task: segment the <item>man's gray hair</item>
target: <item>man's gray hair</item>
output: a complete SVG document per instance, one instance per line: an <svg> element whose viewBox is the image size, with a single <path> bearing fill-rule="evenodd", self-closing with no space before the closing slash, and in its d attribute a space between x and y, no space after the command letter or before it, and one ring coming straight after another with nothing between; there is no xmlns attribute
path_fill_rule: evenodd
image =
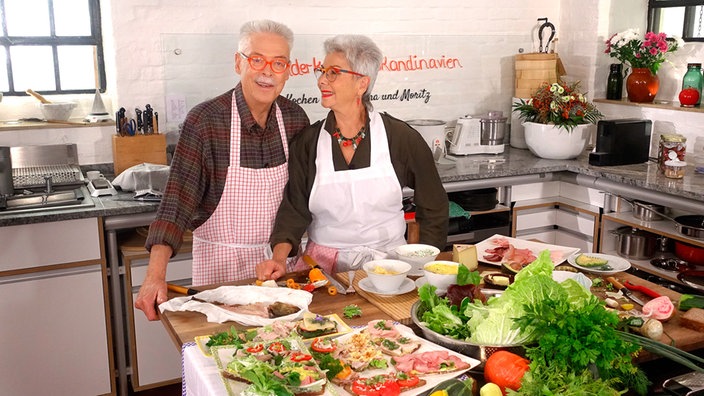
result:
<svg viewBox="0 0 704 396"><path fill-rule="evenodd" d="M271 33L279 35L287 41L290 51L293 46L294 38L292 30L285 25L281 23L270 20L257 20L244 23L240 30L240 36L238 46L238 51L248 55L251 49L251 36L258 33Z"/></svg>
<svg viewBox="0 0 704 396"><path fill-rule="evenodd" d="M342 53L353 71L368 76L370 80L369 86L363 95L362 101L368 111L372 111L373 107L370 97L383 58L383 54L379 48L369 37L361 35L340 35L327 39L324 43L325 54L336 53Z"/></svg>

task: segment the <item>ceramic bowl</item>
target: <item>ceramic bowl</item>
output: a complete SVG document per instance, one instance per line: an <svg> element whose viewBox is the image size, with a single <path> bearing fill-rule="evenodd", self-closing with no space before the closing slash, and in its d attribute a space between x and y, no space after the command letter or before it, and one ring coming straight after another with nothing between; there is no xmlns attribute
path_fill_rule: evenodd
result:
<svg viewBox="0 0 704 396"><path fill-rule="evenodd" d="M435 260L424 264L423 268L425 277L428 283L436 287L438 292L444 293L451 284L456 284L457 280L457 271L460 264L452 261ZM433 267L438 267L444 271L438 271Z"/></svg>
<svg viewBox="0 0 704 396"><path fill-rule="evenodd" d="M59 103L44 103L40 104L41 111L45 119L49 121L65 121L69 119L73 110L74 110L77 104L72 102L63 102Z"/></svg>
<svg viewBox="0 0 704 396"><path fill-rule="evenodd" d="M405 279L407 279L407 275L411 269L411 265L401 260L389 259L381 259L379 260L373 260L363 264L363 268L375 289L381 293L392 293L397 291Z"/></svg>
<svg viewBox="0 0 704 396"><path fill-rule="evenodd" d="M421 275L423 270L423 265L428 262L435 260L436 256L440 253L440 249L432 245L420 244L408 244L399 246L395 249L398 259L411 264L411 274L416 274Z"/></svg>

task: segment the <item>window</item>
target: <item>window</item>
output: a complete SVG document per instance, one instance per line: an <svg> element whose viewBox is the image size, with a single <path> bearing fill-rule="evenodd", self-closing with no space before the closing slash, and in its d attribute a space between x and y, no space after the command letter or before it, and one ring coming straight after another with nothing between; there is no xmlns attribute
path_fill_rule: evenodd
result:
<svg viewBox="0 0 704 396"><path fill-rule="evenodd" d="M99 0L0 0L0 8L2 27L0 34L0 90L6 95L26 95L25 91L30 88L44 94L65 94L94 93L97 87L104 92L105 88L105 73L100 20Z"/></svg>
<svg viewBox="0 0 704 396"><path fill-rule="evenodd" d="M704 41L704 0L649 0L648 19L648 30L658 33L662 32L670 35L674 35L682 37L684 41Z"/></svg>

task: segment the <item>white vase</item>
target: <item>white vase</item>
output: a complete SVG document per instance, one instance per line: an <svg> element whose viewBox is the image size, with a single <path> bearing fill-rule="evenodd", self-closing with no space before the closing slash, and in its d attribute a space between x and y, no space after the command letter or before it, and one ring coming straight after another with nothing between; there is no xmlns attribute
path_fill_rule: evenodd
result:
<svg viewBox="0 0 704 396"><path fill-rule="evenodd" d="M594 124L585 124L579 125L568 131L564 128L559 128L555 125L529 122L523 122L526 145L533 154L541 158L548 159L572 159L577 157L585 150L595 126Z"/></svg>

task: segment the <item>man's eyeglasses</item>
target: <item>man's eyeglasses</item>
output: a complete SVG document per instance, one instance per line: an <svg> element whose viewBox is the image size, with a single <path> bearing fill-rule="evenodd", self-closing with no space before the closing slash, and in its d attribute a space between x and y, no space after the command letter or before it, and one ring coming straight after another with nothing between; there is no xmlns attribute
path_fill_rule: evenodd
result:
<svg viewBox="0 0 704 396"><path fill-rule="evenodd" d="M323 74L329 82L334 82L338 76L342 73L346 73L362 77L366 75L364 75L353 71L337 68L339 67L331 66L326 68L319 66L314 69L314 73L317 79L321 79L320 78Z"/></svg>
<svg viewBox="0 0 704 396"><path fill-rule="evenodd" d="M247 60L251 68L256 71L260 71L264 69L269 64L273 72L278 73L282 73L286 71L289 66L289 62L285 60L281 59L276 59L268 61L263 57L258 55L248 56L241 52L238 53Z"/></svg>

